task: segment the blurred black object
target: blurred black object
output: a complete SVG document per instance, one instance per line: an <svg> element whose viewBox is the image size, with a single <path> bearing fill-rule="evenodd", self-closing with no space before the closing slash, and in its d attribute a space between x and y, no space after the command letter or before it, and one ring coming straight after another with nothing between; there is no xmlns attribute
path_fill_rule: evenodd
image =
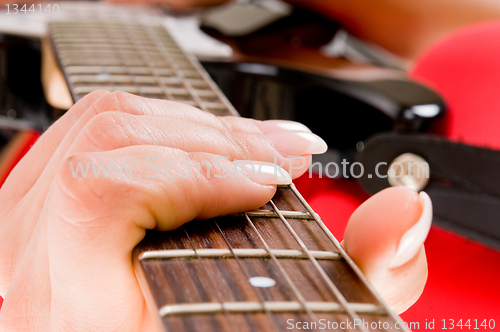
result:
<svg viewBox="0 0 500 332"><path fill-rule="evenodd" d="M433 201L433 213L435 222L464 235L500 249L500 224L497 219L500 214L500 178L497 173L500 168L500 151L456 142L452 142L445 138L424 134L381 133L371 137L366 143L357 160L365 166L365 170L374 170L377 164L386 163L379 167L379 174L388 174L391 163L399 156L410 153L420 157L429 164L428 184L423 188ZM381 178L377 176L368 177L368 171L358 180L368 193L373 194L390 186L387 178ZM417 180L414 167L413 173L408 172L397 174L403 177L409 177ZM423 172L419 177L424 177Z"/></svg>
<svg viewBox="0 0 500 332"><path fill-rule="evenodd" d="M445 107L441 98L431 89L406 79L392 79L384 78L369 80L358 80L318 75L264 64L246 63L203 62L204 66L242 116L260 119L269 119L276 118L294 120L304 123L314 132L325 139L331 149L344 157L352 156L363 141L376 133L389 131L406 132L424 132L429 122L443 113Z"/></svg>
<svg viewBox="0 0 500 332"><path fill-rule="evenodd" d="M3 146L18 130L25 129L32 129L40 132L49 126L53 119L51 119L51 108L47 103L44 96L40 77L41 71L41 60L40 39L13 36L0 34L0 146Z"/></svg>
<svg viewBox="0 0 500 332"><path fill-rule="evenodd" d="M377 133L393 131L402 132L425 132L430 121L442 115L446 107L439 95L429 88L407 78L405 73L361 44L356 46L357 53L364 55L365 64L355 64L343 58L333 58L325 56L320 49L334 40L341 29L337 23L319 13L299 8L291 8L288 13L258 1L254 3L233 4L204 14L201 19L203 31L232 47L235 53L234 60L228 62L202 61L203 65L241 115L264 120L276 118L300 121L326 140L330 149L326 155L315 156L314 161L340 163L344 158L352 162L358 150L362 149L363 141Z"/></svg>

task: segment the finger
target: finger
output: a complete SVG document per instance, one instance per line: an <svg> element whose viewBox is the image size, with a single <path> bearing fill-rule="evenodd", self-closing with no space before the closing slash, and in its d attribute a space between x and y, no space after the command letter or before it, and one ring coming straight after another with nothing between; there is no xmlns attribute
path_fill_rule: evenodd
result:
<svg viewBox="0 0 500 332"><path fill-rule="evenodd" d="M198 152L202 151L227 157L231 160L259 160L271 162L281 165L295 177L301 175L307 168L306 157L289 159L290 156L302 156L326 151L326 144L322 139L310 132L305 131L285 130L277 127L278 132L262 133L257 127L254 120L244 119L219 119L222 125L214 126L209 126L180 119L152 116L138 116L117 112L106 112L95 117L86 125L68 152L70 153L106 151L134 145L152 145L165 146L182 150L188 152ZM270 127L265 121L257 125ZM231 125L226 124L230 121Z"/></svg>
<svg viewBox="0 0 500 332"><path fill-rule="evenodd" d="M57 182L69 194L76 190L75 195L79 197L77 210L82 211L82 206L89 206L89 218L111 214L106 210L123 205L139 208L149 205L148 211L165 210L158 216L158 224L162 229L176 227L187 221L198 217L207 218L220 214L226 214L255 208L265 204L272 196L276 187L265 185L281 184L289 179L289 175L274 164L258 161L243 161L231 162L224 157L202 152L188 152L176 149L153 146L132 146L110 151L93 153L80 153L67 158L61 165ZM235 197L235 192L244 189L248 191L244 200ZM134 192L126 201L115 199L130 191ZM100 200L112 204L107 207L92 200L96 197ZM186 202L190 203L190 209L176 209ZM247 172L247 165L256 164L252 172ZM153 208L150 204L156 204L155 197L159 199L157 208ZM179 198L183 203L178 202L174 204L170 200ZM196 205L204 209L198 212ZM89 201L80 201L89 196ZM270 169L272 176L267 176ZM72 211L65 206L64 210ZM126 216L132 213L123 212ZM127 185L134 189L126 189ZM172 186L177 190L169 190ZM261 196L253 196L254 192ZM100 211L98 206L104 206ZM276 168L280 172L273 172ZM171 219L162 221L166 217ZM221 194L214 190L220 190ZM184 213L181 217L180 212ZM171 223L178 220L175 224Z"/></svg>
<svg viewBox="0 0 500 332"><path fill-rule="evenodd" d="M72 127L75 127L60 150L58 161L63 157L76 136L91 118L98 114L109 111L118 111L133 114L141 114L166 116L194 121L201 124L209 124L219 128L226 126L235 131L259 132L259 122L254 120L240 121L232 119L224 119L219 121L212 115L200 112L192 107L168 101L152 100L138 97L130 94L117 92L111 94L106 91L96 91L89 94L77 103L47 130L19 163L3 186L4 190L0 191L0 199L3 203L0 212L0 217L13 207L26 193L40 177L40 175L55 152ZM289 121L272 121L260 127L265 131L271 129L274 133L285 127L294 128L298 130L309 130L305 126ZM24 177L21 184L16 179L20 176ZM101 99L105 95L109 96Z"/></svg>
<svg viewBox="0 0 500 332"><path fill-rule="evenodd" d="M8 199L13 203L4 205L5 209L14 205L41 176L40 174L45 167L48 171L42 177L53 177L55 168L65 156L68 149L85 125L95 116L107 112L120 112L138 115L153 115L181 119L218 128L230 127L234 131L240 131L259 132L259 121L251 120L242 121L233 119L221 120L214 116L190 106L170 101L149 99L122 92L109 93L105 91L99 91L90 94L80 101L47 131L17 167L13 170L13 175L3 187L7 189L1 192L13 192L18 194L8 195L2 198ZM269 123L261 127L265 130L274 127L277 132L288 122L282 125ZM19 187L14 179L19 176L28 177ZM50 167L46 167L49 159L53 159Z"/></svg>
<svg viewBox="0 0 500 332"><path fill-rule="evenodd" d="M138 321L137 303L142 296L131 265L131 251L143 237L145 228L172 229L194 218L204 218L256 208L264 204L273 196L275 189L274 183L287 183L292 180L284 175L280 178L253 176L249 178L243 166L234 171L233 165L226 159L215 160L217 156L204 153L189 153L179 150L153 146L134 146L102 153L79 154L64 162L83 163L89 162L130 161L144 160L150 156L157 156L154 167L173 162L165 175L149 178L144 174L152 175L153 169L142 165L136 165L130 177L118 177L114 170L107 178L90 176L74 178L70 170L61 167L51 200L54 204L49 207L49 261L60 262L58 266L50 266L53 294L52 305L59 320L55 330L68 330L68 322L83 320L87 317L93 317L93 322L105 321L112 326L118 326L125 316L128 322ZM201 176L183 177L182 169L188 164L201 166ZM232 171L228 176L223 176L226 172L223 166ZM110 293L114 294L112 300L105 296ZM79 294L73 294L73 289L80 289ZM264 169L264 173L273 174L269 170ZM265 164L273 169L273 165Z"/></svg>
<svg viewBox="0 0 500 332"><path fill-rule="evenodd" d="M167 117L171 118L180 119L217 128L224 128L228 126L232 127L234 131L251 131L255 132L259 131L258 121L250 120L243 122L236 120L220 120L211 114L199 110L191 106L170 101L164 100L149 99L122 92L104 93L106 92L97 92L86 102L83 100L77 103L68 113L67 120L60 126L67 125L63 128L54 128L53 132L61 131L66 133L62 141L54 139L53 147L59 143L59 145L56 150L45 151L49 156L52 152L52 158L46 166L45 172L39 177L52 178L57 167L64 157L76 138L89 121L97 115L108 112L119 112L136 115L143 115ZM31 170L31 164L44 165L46 163L41 163L36 160L29 160L18 167L17 174L24 174ZM86 104L91 104L86 110L82 110ZM72 124L69 129L67 128L69 124ZM98 98L99 93L103 94ZM278 130L280 126L275 126Z"/></svg>
<svg viewBox="0 0 500 332"><path fill-rule="evenodd" d="M210 114L201 112L190 106L168 101L148 99L122 92L95 91L86 96L78 102L64 115L49 128L12 172L12 174L3 186L4 190L0 194L3 201L13 201L22 197L33 185L39 178L51 159L55 159L51 166L58 165L77 136L84 126L96 115L110 111L121 112L139 115L154 115L175 117L189 119L198 123L217 123L216 118ZM53 175L53 167L49 167L49 177ZM19 184L15 179L23 177L23 183Z"/></svg>
<svg viewBox="0 0 500 332"><path fill-rule="evenodd" d="M418 299L424 287L427 277L427 267L423 243L429 231L432 218L432 205L430 200L424 192L418 194L414 191L401 187L395 187L386 189L378 193L365 202L353 213L345 230L344 245L347 252L366 275L369 280L387 301L391 305L399 312L404 311Z"/></svg>
<svg viewBox="0 0 500 332"><path fill-rule="evenodd" d="M53 139L52 150L46 150L45 153L51 154L55 146L59 144L36 183L19 202L14 202L10 205L18 204L17 212L6 217L2 225L7 231L3 232L6 237L0 244L0 250L2 254L0 261L0 267L3 272L2 281L9 280L18 258L23 255L37 221L52 179L62 160L77 137L93 118L101 116L105 117L105 113L115 113L119 112L139 116L152 116L189 121L195 124L204 125L222 131L257 133L275 131L279 132L294 126L300 130L301 126L293 122L272 121L268 123L264 123L254 120L233 118L229 117L220 119L190 106L168 101L148 99L121 92L109 93L95 93L93 98L87 97L75 105L67 114L56 128L54 124L54 132L60 130L67 133L62 140ZM38 165L43 165L30 159L17 166L14 180L32 172L30 163ZM293 160L292 166L296 168L292 174L298 175L304 172L308 165L306 160ZM92 104L85 110L80 105ZM22 229L18 224L20 220L24 220ZM283 162L278 162L286 167L289 163ZM34 147L33 152L40 151ZM48 142L41 139L40 143ZM6 187L4 192L8 192ZM72 124L71 128L67 128Z"/></svg>
<svg viewBox="0 0 500 332"><path fill-rule="evenodd" d="M38 142L15 168L0 191L0 197L5 204L1 205L0 212L2 232L0 234L0 287L9 280L18 260L24 253L36 225L48 191L53 178L61 162L75 139L89 121L96 115L110 111L123 112L139 115L152 115L178 117L200 122L210 122L217 124L216 118L212 115L198 111L192 107L173 102L147 99L121 92L110 93L105 91L98 91L88 95L76 104L40 138ZM12 210L15 205L18 209Z"/></svg>

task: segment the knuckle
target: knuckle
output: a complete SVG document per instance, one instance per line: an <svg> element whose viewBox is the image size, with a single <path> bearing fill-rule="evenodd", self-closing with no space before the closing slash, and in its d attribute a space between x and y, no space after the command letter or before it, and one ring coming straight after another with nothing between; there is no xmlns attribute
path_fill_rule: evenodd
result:
<svg viewBox="0 0 500 332"><path fill-rule="evenodd" d="M80 100L73 105L65 114L64 116L69 116L73 115L77 117L78 119L86 110L86 109L92 106L100 99L107 94L109 94L109 91L103 90L96 90L86 95ZM83 107L78 107L81 106Z"/></svg>
<svg viewBox="0 0 500 332"><path fill-rule="evenodd" d="M135 109L133 100L138 97L131 94L121 91L114 91L103 96L96 101L93 105L93 112L97 115L103 113L112 111L117 112L133 113L138 113Z"/></svg>
<svg viewBox="0 0 500 332"><path fill-rule="evenodd" d="M191 161L196 167L196 173L197 186L194 186L198 189L203 186L216 179L226 178L233 175L234 169L233 165L226 157L220 156L216 156L212 154L203 152L193 152L188 154Z"/></svg>
<svg viewBox="0 0 500 332"><path fill-rule="evenodd" d="M234 134L228 134L227 137L231 142L232 144L233 152L232 158L235 159L252 159L252 151L248 141L246 138L240 135Z"/></svg>
<svg viewBox="0 0 500 332"><path fill-rule="evenodd" d="M123 104L128 102L132 99L136 98L136 96L126 92L122 91L114 91L113 93L112 91L110 98L113 98L119 105L123 105Z"/></svg>
<svg viewBox="0 0 500 332"><path fill-rule="evenodd" d="M262 132L258 126L259 120L249 118L245 118L232 116L227 116L218 118L227 131L234 133L240 132L244 132L256 134L262 134Z"/></svg>
<svg viewBox="0 0 500 332"><path fill-rule="evenodd" d="M94 117L86 124L85 129L86 138L96 147L101 150L115 149L132 145L133 139L133 135L130 128L131 116L127 114L118 112L106 112L97 115Z"/></svg>
<svg viewBox="0 0 500 332"><path fill-rule="evenodd" d="M90 92L89 94L85 95L83 99L94 99L94 98L102 96L111 93L107 90L101 89Z"/></svg>

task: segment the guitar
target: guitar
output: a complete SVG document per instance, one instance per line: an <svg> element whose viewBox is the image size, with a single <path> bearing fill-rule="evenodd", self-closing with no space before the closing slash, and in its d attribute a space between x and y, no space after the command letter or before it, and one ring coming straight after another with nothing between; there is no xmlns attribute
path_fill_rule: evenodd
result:
<svg viewBox="0 0 500 332"><path fill-rule="evenodd" d="M363 331L407 330L403 322L375 292L361 272L293 185L279 187L275 196L269 203L257 210L203 221L193 221L174 231L164 232L148 231L146 237L133 251L133 261L144 295L160 329L169 331L278 331L303 329L319 330L326 326L332 329ZM149 17L133 11L121 11L119 6L111 17L99 18L91 7L87 13L80 13L80 19L53 21L48 24L49 41L74 103L94 89L122 90L146 97L168 99L189 104L216 115L238 115L236 111L194 57L184 52L154 16Z"/></svg>

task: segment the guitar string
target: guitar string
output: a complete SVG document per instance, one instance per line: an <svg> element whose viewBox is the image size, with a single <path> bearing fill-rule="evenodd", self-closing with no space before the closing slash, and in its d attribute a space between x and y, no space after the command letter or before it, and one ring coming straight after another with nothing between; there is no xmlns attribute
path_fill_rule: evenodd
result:
<svg viewBox="0 0 500 332"><path fill-rule="evenodd" d="M253 228L259 236L274 263L278 266L287 281L291 287L294 291L297 298L304 308L305 310L314 321L319 322L316 316L307 306L304 299L285 270L282 266L278 261L263 238L253 224L253 223L247 215L246 217L248 221L249 221ZM208 111L204 105L201 101L188 81L183 81L186 87L200 105L203 110ZM235 258L238 262L239 267L245 272L242 266L240 261L235 254L232 247L223 234L218 224L216 222L218 228ZM172 67L175 71L177 75L182 77L182 73L178 70L178 66L173 62L174 65ZM168 60L173 61L170 56ZM275 319L274 315L271 316ZM160 44L162 47L164 46Z"/></svg>
<svg viewBox="0 0 500 332"><path fill-rule="evenodd" d="M225 112L225 115L237 115L236 111L208 75L203 70L200 64L191 56L183 52L168 33L161 25L156 26L162 30L171 41L167 41L166 47L153 30L153 26L147 25L138 25L142 30L138 32L130 26L122 24L124 32L126 32L126 46L130 46L135 50L134 54L139 56L148 72L147 76L153 78L158 88L164 95L159 98L170 100L176 100L172 94L169 87L164 83L155 65L150 63L153 61L149 54L157 55L165 61L171 64L172 68L168 69L164 66L160 68L173 71L174 75L166 75L176 77L185 87L180 89L188 93L188 98L192 98L197 105L203 110L208 111L207 104L203 101L195 88L188 79L184 79L184 72L182 68L178 66L177 62L173 57L169 49L174 48L175 52L174 55L178 54L184 58L180 61L191 66L188 71L195 72L200 77L204 84L201 88L205 93L209 91L218 99L210 102L212 107L219 112ZM120 50L114 40L118 35L115 34L116 27L99 22L98 27L100 31L104 31L107 43L119 58L120 68L124 70L128 77L132 80L131 84L137 88L134 92L140 95L147 92L142 92L141 84L135 81L135 77L143 77L144 72L138 76L130 70L125 63L129 60L121 54ZM145 33L147 28L149 41L152 46L147 46L155 50L148 52L143 44L135 41L138 39L137 33ZM71 31L69 32L61 32L59 28L59 32L66 36L75 34ZM77 89L78 82L69 83ZM100 67L107 67L104 63L100 62ZM116 86L110 86L115 90L121 90ZM92 42L88 39L87 44L92 46ZM189 99L180 101L190 103ZM79 30L80 35L83 30ZM115 81L110 81L111 85ZM97 57L99 61L102 58Z"/></svg>
<svg viewBox="0 0 500 332"><path fill-rule="evenodd" d="M113 54L117 55L118 58L119 68L122 68L126 73L128 77L134 77L134 74L130 71L129 66L125 65L126 58L122 56L122 53L117 45L114 41L117 36L109 26L100 22L93 22L93 28L97 28L107 42L107 43L113 51ZM110 64L103 60L110 60L105 57L97 56L95 54L103 53L101 51L98 50L91 52L93 59L98 61L99 63L98 67L102 67L105 68ZM66 37L74 37L75 35L72 30L66 31L61 31L61 29L56 26L57 33L62 34ZM84 30L89 27L84 24L78 32L77 36L90 29ZM129 34L127 37L127 44L131 46L135 44ZM86 37L80 37L85 39L87 45L93 45L92 41ZM70 80L69 84L75 87L75 83ZM70 55L69 58L71 59L75 59L75 57ZM77 63L77 65L85 67L87 65L82 65ZM71 48L68 48L68 51L71 52ZM64 46L60 47L64 50ZM112 89L116 87L111 86ZM74 97L78 100L77 96Z"/></svg>
<svg viewBox="0 0 500 332"><path fill-rule="evenodd" d="M254 224L249 216L245 212L244 215L251 228L252 228L257 235L264 246L269 255L271 259L278 267L285 278L290 287L293 291L296 297L306 313L310 316L312 320L317 323L318 325L319 321L313 311L307 306L306 301L284 268L278 260L263 237Z"/></svg>
<svg viewBox="0 0 500 332"><path fill-rule="evenodd" d="M157 40L155 33L151 33L155 38L156 42L155 45L157 49L161 47L164 52L160 52L163 58L166 58L167 63L170 63L175 73L175 77L181 78L184 85L190 94L195 100L200 107L205 111L207 110L204 104L196 93L191 84L187 81L182 79L183 77L181 70L165 48L163 44ZM274 315L264 305L263 300L255 290L254 290L265 310L268 316L270 316L271 320L279 330L279 324L278 326ZM234 330L235 324L234 317L228 313L226 308L223 305L222 307L226 317L230 320ZM183 226L184 231L190 242L193 249L196 254L196 250L194 244L185 227ZM217 287L213 287L216 291L217 297L220 303L223 304L223 298L219 291ZM222 233L216 221L215 223L224 240L229 247L232 252L232 249L227 240ZM238 265L242 272L245 274L245 271L242 266L241 263L237 257L233 252ZM210 277L211 275L208 268L205 264L202 264L204 268L206 274ZM197 253L198 259L202 259ZM246 275L247 281L248 279L248 275ZM240 330L237 327L235 330ZM198 67L198 71L200 71ZM212 275L212 279L214 279Z"/></svg>
<svg viewBox="0 0 500 332"><path fill-rule="evenodd" d="M164 52L159 52L166 62L170 64L175 73L175 77L176 76L181 79L183 84L184 84L185 88L191 95L195 100L199 107L204 111L209 112L205 104L201 100L199 96L189 81L184 79L184 75L177 63L172 57L161 41L160 41L155 33L151 31L151 27L148 27L150 34L155 40L155 45L157 49L161 48ZM176 48L179 47L175 44Z"/></svg>
<svg viewBox="0 0 500 332"><path fill-rule="evenodd" d="M298 194L297 196L296 190L293 190L295 188L291 188L297 198L299 199L304 206L309 212L313 217L313 218L327 236L334 245L338 248L340 247L336 241L337 240L332 239L332 236L330 232L325 230L325 227L323 223L318 221L315 217L314 219L315 214L309 206L302 201L300 196ZM379 298L376 293L372 291L372 292L379 301L379 302L383 303ZM397 316L391 315L392 317L397 319ZM343 251L341 248L340 250L341 254ZM359 275L358 271L354 271ZM144 53L140 54L144 56ZM161 83L161 80L159 80L159 83ZM155 72L153 71L152 71L153 73ZM133 76L132 73L131 76ZM344 255L343 255L344 257L346 256ZM119 53L121 52L116 52Z"/></svg>
<svg viewBox="0 0 500 332"><path fill-rule="evenodd" d="M216 280L213 274L209 271L210 269L206 266L205 262L197 253L194 243L191 238L184 224L182 227L185 234L190 243L192 248L196 255L198 260L203 268L209 280ZM236 323L233 316L228 313L226 307L222 306L225 316L228 321L232 326L233 331L239 331L238 325ZM212 287L215 291L216 298L219 303L223 303L223 299L222 295L217 287L213 286Z"/></svg>
<svg viewBox="0 0 500 332"><path fill-rule="evenodd" d="M285 224L292 235L306 253L313 264L337 298L347 313L354 319L359 319L358 315L349 308L345 299L338 289L324 271L316 260L298 237L289 224L283 217L273 202L271 201L274 209L279 214L280 218ZM279 267L285 278L295 292L297 297L306 311L313 320L318 321L315 315L307 306L304 299L286 272L286 271L278 261L261 235L249 217L247 215L246 217L260 238L269 253L271 258ZM184 82L189 91L193 94L193 90L189 83L190 82ZM177 65L174 63L173 67L177 75L180 75ZM236 256L229 243L227 243L236 258ZM199 98L195 95L195 100L199 102ZM170 56L168 60L172 60ZM200 106L204 106L201 102ZM365 329L361 330L365 332Z"/></svg>
<svg viewBox="0 0 500 332"><path fill-rule="evenodd" d="M337 287L318 262L312 255L307 247L300 238L287 220L283 216L280 211L271 199L270 203L273 209L277 214L279 218L283 223L291 234L292 236L302 249L312 263L313 265L337 299L347 314L355 321L361 321L359 317L349 306L347 301L343 295ZM361 328L361 331L368 332L365 328Z"/></svg>
<svg viewBox="0 0 500 332"><path fill-rule="evenodd" d="M293 183L287 186L293 193L295 197L299 200L302 205L312 217L313 219L330 241L337 249L348 265L356 274L362 283L375 298L378 302L378 304L382 306L384 310L397 324L393 324L392 328L396 328L396 330L405 331L409 331L403 321L383 299L368 281L365 276L351 258L340 245L337 240L315 212L300 194Z"/></svg>
<svg viewBox="0 0 500 332"><path fill-rule="evenodd" d="M128 65L126 65L125 57L123 56L121 51L118 49L116 45L113 41L114 41L116 36L113 36L113 33L109 26L105 24L97 24L100 25L101 30L105 31L106 35L106 37L108 40L113 49L115 54L119 57L120 65L120 66L126 70L128 76L133 77L134 77L134 75L131 70L130 70ZM128 30L130 28L126 25L123 26L126 28L127 40L128 43L135 48L137 53L137 44L130 34Z"/></svg>
<svg viewBox="0 0 500 332"><path fill-rule="evenodd" d="M157 68L151 65L151 60L142 44L136 42L137 38L131 38L130 31L131 30L129 26L126 26L128 36L132 41L133 46L140 55L142 59L143 59L151 74L155 79L157 83L160 87L168 100L174 100L173 96L167 87L163 82L157 72ZM155 33L148 30L148 36ZM144 32L145 29L143 25L140 26ZM156 43L155 45L156 49L158 49Z"/></svg>
<svg viewBox="0 0 500 332"><path fill-rule="evenodd" d="M250 279L250 275L246 272L240 259L235 253L233 248L216 220L213 220L226 244L232 253L236 261L238 266L244 275L247 281ZM282 331L280 325L275 316L268 308L265 304L265 300L259 292L252 286L251 288L254 292L267 315L268 315L278 331Z"/></svg>
<svg viewBox="0 0 500 332"><path fill-rule="evenodd" d="M265 302L261 294L252 286L252 289L257 297L264 310L278 331L282 330L281 329L279 323L276 318L274 314L271 313L265 304ZM216 220L214 222L220 234L226 243L226 244L231 251L236 261L239 268L245 276L247 280L250 278L246 271L243 267L241 261L237 255L235 255L234 251L228 240L225 236ZM190 93L195 99L203 110L207 111L196 92L191 85L187 81L183 80L183 82L187 89ZM167 60L169 63L173 63L176 66L172 66L175 71L177 77L183 78L182 73L178 67L173 59L169 56ZM228 102L224 103L230 113L236 113L236 111L232 110L232 107L228 107ZM201 75L202 71L196 65L195 67ZM213 85L209 85L212 90L216 90ZM164 48L160 41L157 43L162 46L160 47ZM205 81L211 81L206 79L205 75L201 76L205 78ZM219 98L225 101L223 98L220 98L220 94L218 94ZM162 53L163 56L166 55Z"/></svg>

